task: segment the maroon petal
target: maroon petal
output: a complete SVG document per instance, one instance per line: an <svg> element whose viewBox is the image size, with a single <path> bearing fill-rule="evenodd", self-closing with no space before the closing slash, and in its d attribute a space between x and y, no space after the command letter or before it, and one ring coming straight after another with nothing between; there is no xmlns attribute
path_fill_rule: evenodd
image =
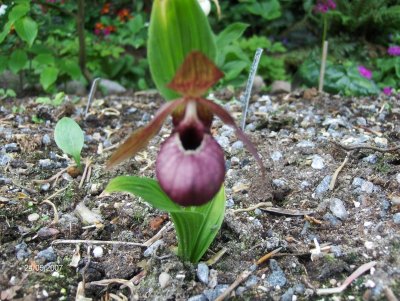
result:
<svg viewBox="0 0 400 301"><path fill-rule="evenodd" d="M247 148L257 161L257 162L261 169L263 176L265 172L263 164L261 159L256 149L252 143L241 129L236 125L234 120L232 116L221 106L211 101L206 99L200 98L198 101L221 119L224 123L233 127L238 138L243 141Z"/></svg>
<svg viewBox="0 0 400 301"><path fill-rule="evenodd" d="M223 151L217 142L208 134L204 134L200 145L195 149L190 149L186 150L183 145L187 143L181 141L180 134L176 132L164 142L158 155L156 163L156 175L161 187L171 199L182 206L201 205L206 203L212 199L219 190L224 180L225 174L225 163ZM186 144L193 146L193 143Z"/></svg>
<svg viewBox="0 0 400 301"><path fill-rule="evenodd" d="M166 118L179 106L187 100L181 99L165 103L157 112L155 116L149 124L145 127L139 129L132 133L124 143L114 152L112 156L109 160L107 164L107 168L112 167L131 157L147 145L151 138L155 136L159 131Z"/></svg>

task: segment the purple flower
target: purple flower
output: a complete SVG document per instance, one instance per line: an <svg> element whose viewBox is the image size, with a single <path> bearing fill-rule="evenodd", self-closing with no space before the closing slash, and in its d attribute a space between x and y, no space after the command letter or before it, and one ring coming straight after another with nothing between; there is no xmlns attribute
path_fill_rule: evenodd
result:
<svg viewBox="0 0 400 301"><path fill-rule="evenodd" d="M387 86L389 87L384 87L383 89L383 93L386 95L390 96L392 93L392 87Z"/></svg>
<svg viewBox="0 0 400 301"><path fill-rule="evenodd" d="M314 10L316 13L320 13L324 14L325 13L332 9L332 10L336 8L336 3L332 0L318 0L315 6L314 5Z"/></svg>
<svg viewBox="0 0 400 301"><path fill-rule="evenodd" d="M392 56L400 56L400 46L390 46L387 51L388 54Z"/></svg>
<svg viewBox="0 0 400 301"><path fill-rule="evenodd" d="M358 69L359 72L361 76L366 77L364 78L371 79L372 77L372 71L363 66L359 66Z"/></svg>

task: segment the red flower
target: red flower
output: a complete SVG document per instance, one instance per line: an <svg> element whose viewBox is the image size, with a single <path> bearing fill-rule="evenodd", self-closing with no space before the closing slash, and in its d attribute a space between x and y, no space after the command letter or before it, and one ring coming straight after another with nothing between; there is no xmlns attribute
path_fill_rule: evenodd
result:
<svg viewBox="0 0 400 301"><path fill-rule="evenodd" d="M111 3L105 3L102 8L101 10L101 14L107 14L111 11L110 10Z"/></svg>
<svg viewBox="0 0 400 301"><path fill-rule="evenodd" d="M118 17L121 22L125 22L130 19L132 18L128 9L124 8L125 9L122 9L117 13Z"/></svg>

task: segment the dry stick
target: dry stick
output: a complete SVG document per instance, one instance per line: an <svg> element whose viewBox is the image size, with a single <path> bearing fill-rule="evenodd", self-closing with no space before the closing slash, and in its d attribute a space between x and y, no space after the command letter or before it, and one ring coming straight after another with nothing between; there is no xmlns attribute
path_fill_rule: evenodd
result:
<svg viewBox="0 0 400 301"><path fill-rule="evenodd" d="M394 294L392 290L387 286L383 287L384 293L388 301L398 301L398 299Z"/></svg>
<svg viewBox="0 0 400 301"><path fill-rule="evenodd" d="M206 262L207 265L210 266L214 264L226 253L228 249L224 247L208 260Z"/></svg>
<svg viewBox="0 0 400 301"><path fill-rule="evenodd" d="M51 177L51 178L43 180L33 180L34 183L41 184L49 183L58 179L63 173L67 171L69 167L73 167L77 165L75 164L72 165L68 167L63 169Z"/></svg>
<svg viewBox="0 0 400 301"><path fill-rule="evenodd" d="M144 247L148 247L147 245L140 243L129 242L117 241L110 241L90 240L67 240L59 239L53 241L52 244L76 244L83 243L96 245L107 244L116 245L131 246Z"/></svg>
<svg viewBox="0 0 400 301"><path fill-rule="evenodd" d="M324 77L325 73L326 63L328 47L328 41L324 41L322 55L321 64L319 81L319 85L318 92L323 92L324 81Z"/></svg>
<svg viewBox="0 0 400 301"><path fill-rule="evenodd" d="M47 199L46 199L42 201L41 204L45 203L50 205L51 206L52 206L54 213L53 225L54 224L58 224L59 220L59 216L57 208L54 203L53 203Z"/></svg>
<svg viewBox="0 0 400 301"><path fill-rule="evenodd" d="M376 265L376 261L372 261L361 266L346 279L341 286L333 288L317 289L316 292L319 295L323 295L339 293L343 292L352 281L356 279L364 273L369 270Z"/></svg>
<svg viewBox="0 0 400 301"><path fill-rule="evenodd" d="M105 279L103 280L90 282L90 284L96 285L107 286L113 283L123 284L124 285L130 289L130 291L131 295L130 300L134 301L134 287L132 283L128 280L124 279Z"/></svg>
<svg viewBox="0 0 400 301"><path fill-rule="evenodd" d="M381 148L366 144L360 144L351 146L347 146L335 141L330 141L334 144L347 151L358 150L363 149L367 149L377 151L383 153L394 152L400 150L400 145L390 148Z"/></svg>
<svg viewBox="0 0 400 301"><path fill-rule="evenodd" d="M251 67L249 76L246 87L245 92L241 99L242 100L243 108L242 122L241 125L242 130L245 130L247 111L248 109L251 92L253 86L254 80L259 63L263 50L262 48L258 48L256 51L253 62Z"/></svg>
<svg viewBox="0 0 400 301"><path fill-rule="evenodd" d="M143 246L149 247L150 246L156 241L161 238L164 233L168 231L172 228L172 223L169 221L167 224L162 227L158 233L144 243Z"/></svg>
<svg viewBox="0 0 400 301"><path fill-rule="evenodd" d="M282 249L282 247L281 247L277 249L276 249L269 253L265 255L256 262L255 267L256 268L251 268L242 272L236 280L219 296L214 300L216 301L222 301L231 294L231 293L237 286L248 278L255 270L259 264L261 264L267 260L272 257Z"/></svg>
<svg viewBox="0 0 400 301"><path fill-rule="evenodd" d="M97 88L98 82L101 78L95 78L92 83L92 85L90 90L86 107L85 112L84 119L88 118L87 117L90 106L95 94Z"/></svg>
<svg viewBox="0 0 400 301"><path fill-rule="evenodd" d="M272 203L270 202L261 202L253 206L251 206L247 208L238 209L231 211L235 214L236 213L242 212L246 212L254 210L261 207L272 207Z"/></svg>
<svg viewBox="0 0 400 301"><path fill-rule="evenodd" d="M82 177L79 185L79 189L82 188L83 185L87 176L89 168L90 168L91 164L91 163L90 159L87 159L86 162Z"/></svg>
<svg viewBox="0 0 400 301"><path fill-rule="evenodd" d="M351 152L348 152L346 157L345 158L343 162L336 170L333 175L329 186L329 190L332 191L334 189L335 185L338 175L348 161L350 156Z"/></svg>

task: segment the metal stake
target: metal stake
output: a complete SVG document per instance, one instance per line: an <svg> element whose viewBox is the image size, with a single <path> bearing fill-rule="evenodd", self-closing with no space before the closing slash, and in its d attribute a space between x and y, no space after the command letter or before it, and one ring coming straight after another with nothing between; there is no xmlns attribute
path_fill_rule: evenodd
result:
<svg viewBox="0 0 400 301"><path fill-rule="evenodd" d="M92 100L94 97L98 84L98 81L102 78L95 78L92 83L92 85L89 94L87 104L85 111L85 113L84 118L86 119Z"/></svg>

